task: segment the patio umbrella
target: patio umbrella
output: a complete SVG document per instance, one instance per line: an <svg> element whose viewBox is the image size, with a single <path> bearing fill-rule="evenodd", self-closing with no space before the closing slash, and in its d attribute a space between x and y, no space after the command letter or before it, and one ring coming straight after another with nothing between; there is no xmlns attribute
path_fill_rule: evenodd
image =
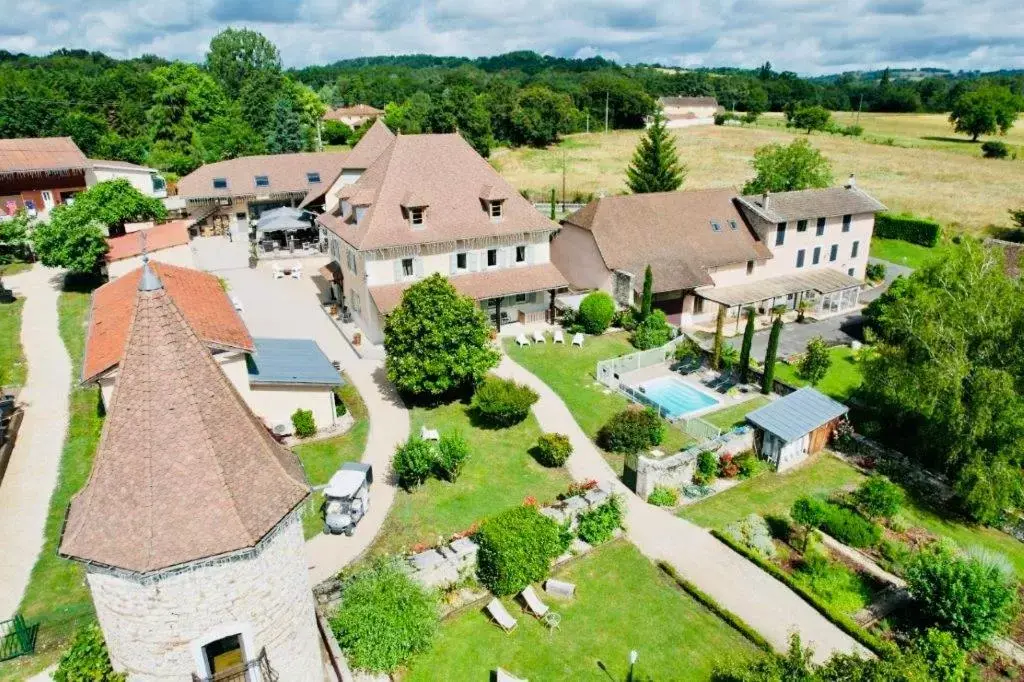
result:
<svg viewBox="0 0 1024 682"><path fill-rule="evenodd" d="M264 212L259 219L256 228L257 234L262 234L268 232L291 232L300 230L313 229L310 221L303 218L303 210L287 207L280 207Z"/></svg>

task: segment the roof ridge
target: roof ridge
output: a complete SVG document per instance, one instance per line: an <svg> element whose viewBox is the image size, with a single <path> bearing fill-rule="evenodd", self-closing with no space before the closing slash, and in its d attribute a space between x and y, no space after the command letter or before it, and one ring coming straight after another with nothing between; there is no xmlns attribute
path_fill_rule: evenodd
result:
<svg viewBox="0 0 1024 682"><path fill-rule="evenodd" d="M389 184L389 180L393 180L390 170L398 148L399 140L406 136L395 136L388 146L381 153L355 184L356 186L370 170L383 160L384 164L382 177L375 190L368 188L373 194L369 209L364 217L365 226L358 240L357 250L361 250L363 242L373 227L373 222L379 202L380 197L383 193L385 186Z"/></svg>

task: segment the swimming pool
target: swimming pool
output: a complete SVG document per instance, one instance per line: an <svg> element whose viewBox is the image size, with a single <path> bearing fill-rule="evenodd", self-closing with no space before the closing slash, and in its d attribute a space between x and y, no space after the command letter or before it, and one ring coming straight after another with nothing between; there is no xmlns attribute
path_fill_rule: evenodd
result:
<svg viewBox="0 0 1024 682"><path fill-rule="evenodd" d="M667 376L643 382L636 389L657 404L667 413L668 418L675 419L690 413L708 408L719 403L717 399L688 385L684 382L672 376Z"/></svg>

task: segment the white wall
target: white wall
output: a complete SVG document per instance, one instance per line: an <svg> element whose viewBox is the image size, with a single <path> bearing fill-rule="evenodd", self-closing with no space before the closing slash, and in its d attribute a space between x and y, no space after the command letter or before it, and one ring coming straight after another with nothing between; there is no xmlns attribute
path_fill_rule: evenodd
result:
<svg viewBox="0 0 1024 682"><path fill-rule="evenodd" d="M115 169L111 168L94 167L86 172L87 185L90 187L100 182L118 179L128 180L133 186L146 196L158 198L162 198L167 196L166 188L159 192L154 190L153 177L157 173L146 170L139 170L124 168Z"/></svg>
<svg viewBox="0 0 1024 682"><path fill-rule="evenodd" d="M325 213L335 213L340 201L335 194L343 187L356 182L363 173L363 169L344 169L338 177L334 181L328 190L325 194Z"/></svg>
<svg viewBox="0 0 1024 682"><path fill-rule="evenodd" d="M849 232L842 232L842 216L827 218L823 235L817 236L816 219L808 219L805 232L797 232L798 222L787 222L783 246L776 246L778 226L758 219L755 224L755 230L763 236L764 242L775 257L766 262L760 276L772 277L811 271L816 269L831 268L847 273L852 268L854 277L864 279L874 222L874 213L852 215ZM801 249L805 251L803 268L796 267L798 253ZM831 245L838 245L836 261L829 261ZM812 262L815 246L821 248L818 265ZM854 242L858 242L858 252L856 257L851 256Z"/></svg>
<svg viewBox="0 0 1024 682"><path fill-rule="evenodd" d="M250 387L247 397L247 402L255 414L271 425L280 422L290 424L292 415L298 408L312 410L317 429L331 427L335 422L335 414L333 392L329 387L319 386L285 385L255 385Z"/></svg>
<svg viewBox="0 0 1024 682"><path fill-rule="evenodd" d="M189 243L149 252L149 260L196 269L194 254ZM133 270L142 266L142 255L116 261L107 264L107 270L109 279L113 280Z"/></svg>

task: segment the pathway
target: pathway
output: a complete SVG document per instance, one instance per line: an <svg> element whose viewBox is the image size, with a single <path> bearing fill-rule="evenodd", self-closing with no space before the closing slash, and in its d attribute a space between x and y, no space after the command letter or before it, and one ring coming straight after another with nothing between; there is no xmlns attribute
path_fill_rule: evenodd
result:
<svg viewBox="0 0 1024 682"><path fill-rule="evenodd" d="M3 547L0 558L0 620L9 618L18 607L43 544L43 535L51 495L56 485L69 415L71 363L59 333L57 306L62 272L36 264L31 270L4 279L5 284L25 299L22 316L21 342L27 359L27 382L19 397L25 408L25 413L9 466L0 489L0 535Z"/></svg>
<svg viewBox="0 0 1024 682"><path fill-rule="evenodd" d="M781 652L787 648L790 632L799 632L805 645L813 646L816 660L824 660L834 652L856 652L868 656L867 651L826 619L785 586L718 541L706 531L666 511L641 500L620 482L597 448L578 426L566 405L543 381L504 355L497 374L531 386L541 396L533 409L543 431L567 434L575 450L568 463L569 473L577 480L594 479L623 495L627 508L629 538L648 558L667 561L682 575L702 589L764 636Z"/></svg>

